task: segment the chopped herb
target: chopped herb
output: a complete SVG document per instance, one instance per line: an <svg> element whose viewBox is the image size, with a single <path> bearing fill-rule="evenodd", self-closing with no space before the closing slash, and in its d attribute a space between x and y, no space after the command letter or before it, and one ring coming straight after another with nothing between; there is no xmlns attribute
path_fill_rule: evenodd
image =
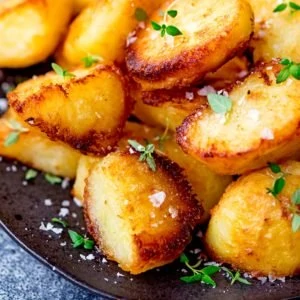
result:
<svg viewBox="0 0 300 300"><path fill-rule="evenodd" d="M300 188L298 188L293 194L291 200L291 205L290 209L293 215L292 216L292 231L295 232L299 231L300 229L300 213L298 205L300 205Z"/></svg>
<svg viewBox="0 0 300 300"><path fill-rule="evenodd" d="M293 193L292 198L292 203L296 205L300 205L300 189L298 189Z"/></svg>
<svg viewBox="0 0 300 300"><path fill-rule="evenodd" d="M199 261L194 265L190 265L188 257L183 253L180 258L180 262L185 264L193 273L193 275L189 276L184 276L179 279L187 283L200 282L205 283L214 287L216 286L216 282L211 278L211 276L220 271L221 267L210 265L212 266L207 266L201 269L198 269L202 262L201 260Z"/></svg>
<svg viewBox="0 0 300 300"><path fill-rule="evenodd" d="M284 187L286 182L284 178L282 177L276 179L272 188L267 188L268 193L272 194L275 198L281 193Z"/></svg>
<svg viewBox="0 0 300 300"><path fill-rule="evenodd" d="M4 146L7 147L8 147L14 144L18 141L20 134L20 132L14 131L12 132L10 132L8 136L6 138L4 142Z"/></svg>
<svg viewBox="0 0 300 300"><path fill-rule="evenodd" d="M60 184L62 181L63 180L59 177L52 174L46 173L45 176L44 175L46 181L53 185L56 184Z"/></svg>
<svg viewBox="0 0 300 300"><path fill-rule="evenodd" d="M92 55L89 55L85 57L82 59L82 63L83 62L85 67L88 68L97 63L100 61L101 61L101 57Z"/></svg>
<svg viewBox="0 0 300 300"><path fill-rule="evenodd" d="M75 77L75 75L62 68L62 67L55 63L52 63L51 66L52 68L56 73L57 74L63 77L63 78L70 77Z"/></svg>
<svg viewBox="0 0 300 300"><path fill-rule="evenodd" d="M170 17L175 18L177 16L178 12L177 10L171 10L167 11L167 13Z"/></svg>
<svg viewBox="0 0 300 300"><path fill-rule="evenodd" d="M232 103L231 99L225 96L217 94L211 93L207 95L208 101L211 108L215 113L220 114L225 114L231 111L232 107Z"/></svg>
<svg viewBox="0 0 300 300"><path fill-rule="evenodd" d="M300 80L300 63L296 63L286 58L283 58L280 63L285 67L279 72L278 76L277 74L276 82L277 84L281 83L285 81L291 76L296 79L299 80Z"/></svg>
<svg viewBox="0 0 300 300"><path fill-rule="evenodd" d="M73 244L73 248L78 248L76 247L82 246L86 249L90 250L93 249L94 245L94 241L91 240L87 238L84 238L83 236L72 230L68 230L68 232Z"/></svg>
<svg viewBox="0 0 300 300"><path fill-rule="evenodd" d="M68 225L69 224L65 221L61 219L57 218L52 218L51 222L53 223L57 223L61 225L66 228Z"/></svg>
<svg viewBox="0 0 300 300"><path fill-rule="evenodd" d="M36 170L32 169L28 169L25 174L25 180L26 180L28 181L33 179L37 177L38 173Z"/></svg>
<svg viewBox="0 0 300 300"><path fill-rule="evenodd" d="M129 145L136 151L140 153L141 153L139 160L140 161L146 161L150 169L155 172L156 170L156 166L155 161L152 155L154 153L155 149L154 145L152 144L148 144L145 146L142 145L137 142L138 141L132 140L128 140Z"/></svg>
<svg viewBox="0 0 300 300"><path fill-rule="evenodd" d="M300 228L300 215L298 214L294 214L292 218L292 230L293 232L297 232Z"/></svg>
<svg viewBox="0 0 300 300"><path fill-rule="evenodd" d="M300 9L300 5L299 5L294 2L289 2L289 5L291 9L295 11L299 11Z"/></svg>
<svg viewBox="0 0 300 300"><path fill-rule="evenodd" d="M148 19L148 16L146 11L142 8L136 8L135 12L135 16L136 20L140 22L145 21Z"/></svg>
<svg viewBox="0 0 300 300"><path fill-rule="evenodd" d="M269 164L268 162L268 165L272 172L276 174L279 173L281 173L282 172L280 166L278 164L270 162Z"/></svg>
<svg viewBox="0 0 300 300"><path fill-rule="evenodd" d="M280 12L284 11L287 7L288 5L286 3L282 3L278 5L273 11L274 12Z"/></svg>
<svg viewBox="0 0 300 300"><path fill-rule="evenodd" d="M225 267L221 267L221 269L227 273L231 280L231 285L232 285L237 281L244 284L249 285L251 285L251 283L247 280L246 279L241 277L241 275L239 271L236 271L235 275L234 273L227 268Z"/></svg>

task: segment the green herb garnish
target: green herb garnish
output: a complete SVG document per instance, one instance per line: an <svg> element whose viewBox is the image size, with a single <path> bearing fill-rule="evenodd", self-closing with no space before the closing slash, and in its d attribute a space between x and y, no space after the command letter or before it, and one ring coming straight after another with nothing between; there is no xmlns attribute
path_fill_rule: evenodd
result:
<svg viewBox="0 0 300 300"><path fill-rule="evenodd" d="M152 144L148 144L145 146L142 145L137 142L138 141L132 140L128 140L129 145L136 151L142 154L140 155L139 160L140 161L146 161L150 169L155 172L156 170L156 164L154 159L152 155L155 151L155 146Z"/></svg>
<svg viewBox="0 0 300 300"><path fill-rule="evenodd" d="M33 179L37 177L38 173L36 170L32 169L28 169L25 174L25 180L26 180L28 181Z"/></svg>
<svg viewBox="0 0 300 300"><path fill-rule="evenodd" d="M101 57L92 55L89 55L85 57L82 59L82 63L83 62L85 67L88 68L102 60Z"/></svg>
<svg viewBox="0 0 300 300"><path fill-rule="evenodd" d="M221 267L221 269L227 273L231 280L231 283L229 284L233 285L235 282L239 282L247 285L251 285L251 283L247 280L246 279L241 277L241 275L239 271L236 271L235 275L234 273L227 268L225 267Z"/></svg>
<svg viewBox="0 0 300 300"><path fill-rule="evenodd" d="M220 114L225 114L231 111L232 107L232 103L231 99L225 96L217 94L211 93L207 95L208 102L211 108L215 113Z"/></svg>
<svg viewBox="0 0 300 300"><path fill-rule="evenodd" d="M292 218L292 231L295 232L299 231L300 229L300 211L298 207L299 204L300 206L300 189L298 189L293 193L291 201L292 203L290 209L293 215Z"/></svg>
<svg viewBox="0 0 300 300"><path fill-rule="evenodd" d="M268 163L268 165L272 172L276 174L281 173L282 171L279 165L275 163Z"/></svg>
<svg viewBox="0 0 300 300"><path fill-rule="evenodd" d="M284 11L289 7L291 11L291 13L293 13L300 10L300 5L299 5L294 2L288 2L288 4L286 3L282 3L277 6L276 7L276 8L272 11L276 13Z"/></svg>
<svg viewBox="0 0 300 300"><path fill-rule="evenodd" d="M86 249L89 250L93 249L94 245L94 241L87 238L84 238L83 236L72 230L68 230L69 235L72 241L73 248L78 248L76 247L82 246Z"/></svg>
<svg viewBox="0 0 300 300"><path fill-rule="evenodd" d="M210 277L221 270L221 268L217 266L212 266L214 265L207 266L201 269L198 269L202 262L201 260L199 261L194 265L190 265L190 263L188 257L184 254L182 254L180 258L180 262L185 264L187 268L188 268L192 271L193 275L189 276L184 276L179 279L187 283L200 282L210 285L214 287L216 286L216 282Z"/></svg>
<svg viewBox="0 0 300 300"><path fill-rule="evenodd" d="M135 13L136 14L134 14L137 21L142 22L147 20L148 18L147 12L142 8L138 8L140 7L136 8Z"/></svg>
<svg viewBox="0 0 300 300"><path fill-rule="evenodd" d="M63 77L64 78L71 77L75 77L75 75L62 68L62 67L55 63L52 63L51 66L52 68L56 73L57 74Z"/></svg>
<svg viewBox="0 0 300 300"><path fill-rule="evenodd" d="M286 183L285 178L284 179L285 174L282 171L279 165L275 163L268 163L268 165L271 170L274 174L280 174L281 172L281 176L275 180L272 188L267 188L267 192L268 194L272 194L275 198L281 193Z"/></svg>
<svg viewBox="0 0 300 300"><path fill-rule="evenodd" d="M178 12L177 10L168 10L164 13L163 20L163 24L158 24L157 22L153 21L151 21L152 28L157 31L160 31L161 35L161 37L163 37L167 34L174 37L174 36L178 36L183 34L182 33L176 26L167 24L167 16L174 18L177 16Z"/></svg>
<svg viewBox="0 0 300 300"><path fill-rule="evenodd" d="M24 133L29 131L29 129L27 128L22 127L22 125L16 121L15 120L11 120L7 122L6 121L7 126L13 131L9 133L4 142L4 146L7 147L8 147L14 144L18 141L19 138L21 133Z"/></svg>
<svg viewBox="0 0 300 300"><path fill-rule="evenodd" d="M57 218L52 218L51 222L54 223L60 224L61 225L66 228L68 225L69 224L65 221L61 219Z"/></svg>
<svg viewBox="0 0 300 300"><path fill-rule="evenodd" d="M52 174L46 173L44 177L46 181L53 185L56 184L60 184L62 181L63 180L59 177Z"/></svg>
<svg viewBox="0 0 300 300"><path fill-rule="evenodd" d="M296 79L299 80L300 80L300 63L296 63L286 58L283 58L280 63L285 67L279 72L278 76L277 74L276 82L277 84L281 83L285 81L291 76Z"/></svg>

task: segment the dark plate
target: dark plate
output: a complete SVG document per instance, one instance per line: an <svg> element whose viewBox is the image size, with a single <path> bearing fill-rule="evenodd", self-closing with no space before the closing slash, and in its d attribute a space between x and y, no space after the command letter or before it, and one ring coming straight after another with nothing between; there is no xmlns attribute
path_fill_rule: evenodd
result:
<svg viewBox="0 0 300 300"><path fill-rule="evenodd" d="M97 251L93 252L95 259L90 261L81 259L80 253L86 257L90 252L79 249L73 249L66 230L59 236L53 233L43 231L39 229L41 222L48 222L59 213L63 200L70 200L69 215L65 218L71 228L81 233L85 232L81 209L71 199L69 189L63 189L59 186L52 186L44 180L42 174L27 186L23 186L24 171L21 165L10 162L4 161L0 163L0 222L10 235L24 247L27 251L57 272L73 282L91 291L110 298L145 299L231 299L280 299L300 295L300 279L289 279L284 283L267 283L263 285L257 281L253 281L253 286L248 286L237 284L230 286L229 282L220 274L216 275L217 288L212 288L199 284L185 284L179 280L183 266L177 262L171 265L136 276L132 276L119 269L116 264L111 262L107 263L103 262L103 256ZM52 199L52 206L45 206L44 199ZM201 242L195 239L194 244L198 246Z"/></svg>

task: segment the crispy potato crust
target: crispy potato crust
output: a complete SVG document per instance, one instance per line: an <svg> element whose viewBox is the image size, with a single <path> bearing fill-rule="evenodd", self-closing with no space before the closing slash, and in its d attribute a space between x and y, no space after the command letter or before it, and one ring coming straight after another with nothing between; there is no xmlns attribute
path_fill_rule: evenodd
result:
<svg viewBox="0 0 300 300"><path fill-rule="evenodd" d="M46 59L55 49L66 29L72 13L72 0L11 0L0 2L0 24L1 32L0 55L0 68L18 68L30 66Z"/></svg>
<svg viewBox="0 0 300 300"><path fill-rule="evenodd" d="M297 275L300 274L300 232L293 232L291 224L292 213L289 209L292 195L300 186L300 163L291 161L281 166L282 170L288 175L285 175L286 184L282 192L278 195L277 199L266 191L267 188L272 188L275 180L280 174L275 175L269 168L254 172L248 175L242 177L236 182L232 183L226 191L218 205L213 209L211 218L205 238L206 247L210 256L217 261L230 264L236 269L248 272L255 276L266 276L271 275L277 277Z"/></svg>
<svg viewBox="0 0 300 300"><path fill-rule="evenodd" d="M139 119L149 125L162 127L163 128L168 128L173 131L182 124L183 120L197 109L207 104L206 97L200 96L198 95L199 89L195 88L188 88L184 89L162 90L147 92L136 90L132 91L131 95L135 102L134 115Z"/></svg>
<svg viewBox="0 0 300 300"><path fill-rule="evenodd" d="M173 8L179 12L175 19L168 18L166 22L175 26L182 32L182 35L174 37L168 36L162 38L159 31L154 31L150 22L145 29L142 29L138 32L136 42L131 45L128 49L126 58L127 68L134 79L141 84L143 90L169 89L175 87L179 87L188 86L192 83L202 79L206 73L217 69L247 46L253 30L253 14L250 6L247 1L241 0L234 1L228 0L223 0L215 1L213 7L210 0L200 1L188 0L190 1L181 0L179 1L166 1L156 13L150 18L161 25L163 22L160 12Z"/></svg>
<svg viewBox="0 0 300 300"><path fill-rule="evenodd" d="M300 110L299 95L300 81L291 78L280 84L276 84L276 77L282 67L276 60L268 64L262 64L249 76L241 83L236 84L229 94L233 107L226 121L223 115L214 113L209 107L197 111L186 119L177 131L177 141L185 151L207 165L216 172L222 174L241 174L265 166L268 161L276 161L299 156L300 138L299 126L300 118Z"/></svg>
<svg viewBox="0 0 300 300"><path fill-rule="evenodd" d="M156 172L151 171L146 163L138 162L139 154L131 154L127 151L111 153L93 167L87 180L85 192L85 215L90 233L94 238L99 246L109 259L117 261L122 269L136 275L148 270L168 263L176 259L182 252L191 239L191 231L201 218L202 210L197 201L192 194L189 184L181 173L181 169L174 163L158 155L154 155L157 168ZM152 198L158 192L164 193L163 199L158 204Z"/></svg>
<svg viewBox="0 0 300 300"><path fill-rule="evenodd" d="M11 159L15 159L35 169L39 170L59 176L66 177L73 179L76 173L79 157L80 159L80 152L73 149L67 145L60 142L54 142L48 139L46 135L31 127L27 124L23 122L10 110L0 119L0 155ZM16 121L29 131L22 133L16 143L8 147L4 146L5 140L12 131L9 125L11 121Z"/></svg>
<svg viewBox="0 0 300 300"><path fill-rule="evenodd" d="M28 121L30 125L38 127L43 132L47 134L50 139L59 140L79 150L83 153L90 153L96 155L101 155L110 152L121 137L122 130L129 113L131 106L127 92L126 84L119 70L113 66L98 65L88 69L78 69L73 71L75 77L65 78L52 72L45 75L32 79L21 84L12 92L8 94L9 101L11 106L20 116L23 120Z"/></svg>

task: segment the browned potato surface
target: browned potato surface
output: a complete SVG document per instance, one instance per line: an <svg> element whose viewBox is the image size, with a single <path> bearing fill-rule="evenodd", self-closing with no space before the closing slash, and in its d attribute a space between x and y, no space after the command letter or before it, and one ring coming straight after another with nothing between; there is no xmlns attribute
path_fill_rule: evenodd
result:
<svg viewBox="0 0 300 300"><path fill-rule="evenodd" d="M97 155L101 155L111 151L120 138L123 127L127 118L130 105L128 100L125 82L119 70L112 66L98 65L88 69L77 69L72 72L75 77L64 77L51 72L43 76L36 77L21 84L12 92L8 94L10 104L23 120L27 120L31 126L35 126L48 135L49 138L61 141L84 153L91 153Z"/></svg>
<svg viewBox="0 0 300 300"><path fill-rule="evenodd" d="M33 168L59 176L74 178L76 173L80 153L67 145L60 142L54 142L48 139L46 135L31 127L27 124L18 119L18 118L12 111L8 111L0 120L0 155L11 159L15 159ZM5 146L4 144L8 137L13 131L11 127L11 122L17 122L23 128L28 131L20 134L19 137L15 143L9 146Z"/></svg>
<svg viewBox="0 0 300 300"><path fill-rule="evenodd" d="M6 67L11 68L17 68L26 67L35 64L44 60L51 54L52 54L66 29L72 13L72 0L8 0L0 2L0 25L1 31L0 54L0 68Z"/></svg>
<svg viewBox="0 0 300 300"><path fill-rule="evenodd" d="M90 5L91 5L97 2L99 0L73 0L73 14L77 14Z"/></svg>
<svg viewBox="0 0 300 300"><path fill-rule="evenodd" d="M143 90L167 89L182 86L188 86L192 83L201 79L210 71L215 71L238 52L246 47L253 30L253 13L247 1L241 0L218 0L213 3L209 0L198 1L192 0L179 0L175 1L166 1L151 17L156 23L175 26L183 34L174 37L167 34L161 38L161 31L155 31L150 23L143 29L138 32L136 42L129 47L126 58L127 66L130 73L137 82L141 84ZM178 14L175 18L168 17L164 19L161 15L161 11L172 10L177 10Z"/></svg>
<svg viewBox="0 0 300 300"><path fill-rule="evenodd" d="M285 174L286 185L276 198L267 192L266 188L272 188L276 179L282 174L273 174L269 168L258 171L242 177L236 182L229 186L218 205L213 209L212 216L208 228L205 239L208 251L210 255L214 260L231 264L234 268L250 273L255 276L266 276L271 275L275 277L289 276L299 274L300 270L300 231L292 231L292 221L291 200L292 196L300 186L300 163L291 161L281 166Z"/></svg>
<svg viewBox="0 0 300 300"><path fill-rule="evenodd" d="M164 0L157 0L153 1L145 0L98 0L83 11L78 16L71 25L68 33L56 56L59 63L67 67L81 65L81 60L88 55L96 55L101 57L105 63L110 63L115 61L122 62L124 59L124 53L128 35L134 30L138 23L135 17L135 12L137 8L142 8L149 14L161 4Z"/></svg>
<svg viewBox="0 0 300 300"><path fill-rule="evenodd" d="M224 174L239 174L265 166L267 162L280 160L299 156L300 144L299 132L300 112L299 92L300 86L300 81L290 77L284 83L276 84L276 76L283 67L274 60L271 64L262 64L243 82L235 86L229 94L232 104L232 108L227 118L222 114L217 114L209 107L198 110L186 119L177 132L177 139L184 150L195 158L204 163L217 173Z"/></svg>
<svg viewBox="0 0 300 300"><path fill-rule="evenodd" d="M189 184L184 178L179 167L165 158L154 155L157 168L154 173L145 162L139 162L139 154L131 154L127 151L111 153L94 166L88 178L84 196L85 204L85 213L89 231L103 252L108 258L117 262L122 269L133 274L138 274L173 261L180 255L191 239L191 231L201 218L202 210L197 201L192 194Z"/></svg>
<svg viewBox="0 0 300 300"><path fill-rule="evenodd" d="M198 94L202 90L195 88L185 88L187 89L160 90L149 92L144 92L136 90L131 93L135 103L134 115L139 119L147 124L169 129L175 131L178 126L180 126L184 119L193 112L207 103L206 97L200 96Z"/></svg>

